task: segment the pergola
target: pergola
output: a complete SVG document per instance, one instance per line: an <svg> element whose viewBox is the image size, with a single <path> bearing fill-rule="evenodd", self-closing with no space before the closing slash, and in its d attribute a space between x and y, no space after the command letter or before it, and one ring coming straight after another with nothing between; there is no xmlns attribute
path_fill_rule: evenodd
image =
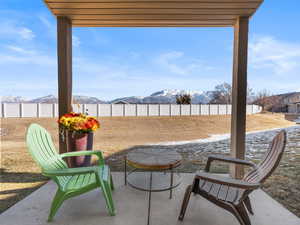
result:
<svg viewBox="0 0 300 225"><path fill-rule="evenodd" d="M234 27L234 38L232 92L231 135L231 154L233 157L243 159L245 155L245 139L246 107L247 83L247 63L248 41L248 31L249 19L256 11L264 0L44 0L47 6L57 18L57 36L58 42L57 46L58 58L58 84L59 116L71 111L72 95L72 27ZM230 173L234 177L241 177L244 169L240 166L233 166ZM61 138L59 148L60 152L65 152L68 148Z"/></svg>

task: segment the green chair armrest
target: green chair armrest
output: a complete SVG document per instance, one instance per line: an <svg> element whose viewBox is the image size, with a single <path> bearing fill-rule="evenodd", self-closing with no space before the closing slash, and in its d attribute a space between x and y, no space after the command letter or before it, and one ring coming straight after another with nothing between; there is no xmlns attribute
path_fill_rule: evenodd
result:
<svg viewBox="0 0 300 225"><path fill-rule="evenodd" d="M49 177L56 176L70 176L84 174L91 173L95 173L97 171L98 167L80 167L76 168L68 168L53 170L44 170L43 169L42 174Z"/></svg>
<svg viewBox="0 0 300 225"><path fill-rule="evenodd" d="M79 151L69 152L61 154L59 155L63 158L68 157L80 156L87 155L96 155L98 158L100 167L102 165L104 165L104 158L102 152L98 150L91 150L89 151Z"/></svg>

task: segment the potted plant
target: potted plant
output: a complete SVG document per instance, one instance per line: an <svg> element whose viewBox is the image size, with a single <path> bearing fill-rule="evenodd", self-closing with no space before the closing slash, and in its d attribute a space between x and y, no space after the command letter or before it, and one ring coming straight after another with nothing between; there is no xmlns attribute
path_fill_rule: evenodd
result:
<svg viewBox="0 0 300 225"><path fill-rule="evenodd" d="M75 113L71 112L64 115L59 118L58 122L60 125L60 133L65 141L67 142L68 151L73 151L92 150L93 142L93 132L97 130L100 126L98 120L91 116L86 115L81 113ZM70 167L76 167L89 166L91 163L91 156L79 156L75 157L71 157L69 161Z"/></svg>

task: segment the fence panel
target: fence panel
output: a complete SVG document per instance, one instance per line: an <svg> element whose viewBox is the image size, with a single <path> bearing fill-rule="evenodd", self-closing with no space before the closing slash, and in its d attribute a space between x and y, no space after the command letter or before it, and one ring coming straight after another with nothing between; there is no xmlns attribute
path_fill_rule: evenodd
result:
<svg viewBox="0 0 300 225"><path fill-rule="evenodd" d="M179 116L180 114L180 105L178 105L172 104L171 107L171 116Z"/></svg>
<svg viewBox="0 0 300 225"><path fill-rule="evenodd" d="M211 104L210 107L210 115L218 115L219 105L217 104Z"/></svg>
<svg viewBox="0 0 300 225"><path fill-rule="evenodd" d="M227 113L227 105L223 104L220 104L219 107L219 115L226 115Z"/></svg>
<svg viewBox="0 0 300 225"><path fill-rule="evenodd" d="M9 118L10 117L21 117L21 105L18 103L10 103L8 104L4 103L4 116Z"/></svg>
<svg viewBox="0 0 300 225"><path fill-rule="evenodd" d="M148 105L149 109L149 116L159 116L159 105L157 104L150 104Z"/></svg>
<svg viewBox="0 0 300 225"><path fill-rule="evenodd" d="M72 106L73 112L78 113L84 113L83 104L72 104Z"/></svg>
<svg viewBox="0 0 300 225"><path fill-rule="evenodd" d="M160 104L160 116L170 116L170 105L168 104Z"/></svg>
<svg viewBox="0 0 300 225"><path fill-rule="evenodd" d="M137 104L137 116L148 116L148 105L146 104Z"/></svg>
<svg viewBox="0 0 300 225"><path fill-rule="evenodd" d="M196 104L188 105L166 104L73 104L73 112L84 112L92 116L108 117L109 116L174 116L205 115L227 115L231 114L231 105L219 104L221 105L213 104L209 105L205 104L200 105ZM58 117L58 104L17 103L2 103L1 117ZM261 112L261 107L256 105L247 105L247 114L252 114Z"/></svg>
<svg viewBox="0 0 300 225"><path fill-rule="evenodd" d="M137 105L135 104L123 104L123 107L125 107L125 116L136 116L137 114L136 115L137 111L136 113Z"/></svg>
<svg viewBox="0 0 300 225"><path fill-rule="evenodd" d="M39 104L33 103L23 103L25 104L21 104L22 108L22 117L38 117L38 107L37 105Z"/></svg>
<svg viewBox="0 0 300 225"><path fill-rule="evenodd" d="M112 104L111 109L112 107L112 116L124 116L124 105L122 104ZM128 116L130 116L129 114ZM126 108L125 109L126 111Z"/></svg>
<svg viewBox="0 0 300 225"><path fill-rule="evenodd" d="M192 104L191 107L191 115L200 115L200 105L194 104Z"/></svg>
<svg viewBox="0 0 300 225"><path fill-rule="evenodd" d="M209 115L210 114L209 109L209 105L201 104L200 108L201 106L201 115Z"/></svg>
<svg viewBox="0 0 300 225"><path fill-rule="evenodd" d="M181 105L181 115L184 116L188 116L192 113L191 112L190 109L191 111L191 106L189 105Z"/></svg>
<svg viewBox="0 0 300 225"><path fill-rule="evenodd" d="M111 110L112 106L111 104L99 104L98 107L98 115L101 117L107 117L112 115L112 114Z"/></svg>
<svg viewBox="0 0 300 225"><path fill-rule="evenodd" d="M253 109L252 105L247 105L246 110L247 115L248 114L252 114Z"/></svg>
<svg viewBox="0 0 300 225"><path fill-rule="evenodd" d="M230 115L232 110L232 106L231 105L227 105L227 114Z"/></svg>
<svg viewBox="0 0 300 225"><path fill-rule="evenodd" d="M84 107L83 107L85 111L85 113L86 113L91 116L97 116L98 114L98 105L96 104L84 104Z"/></svg>
<svg viewBox="0 0 300 225"><path fill-rule="evenodd" d="M53 117L53 104L39 104L39 117Z"/></svg>

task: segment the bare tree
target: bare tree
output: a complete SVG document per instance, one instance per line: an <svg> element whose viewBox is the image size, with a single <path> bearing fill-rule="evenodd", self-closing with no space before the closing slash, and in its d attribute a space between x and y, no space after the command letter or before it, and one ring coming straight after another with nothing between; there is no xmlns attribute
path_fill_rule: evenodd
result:
<svg viewBox="0 0 300 225"><path fill-rule="evenodd" d="M258 105L262 107L262 111L266 111L275 103L275 99L273 95L272 97L270 93L268 90L264 89L260 91L256 94L255 101L254 99L253 103Z"/></svg>
<svg viewBox="0 0 300 225"><path fill-rule="evenodd" d="M176 103L179 104L191 104L191 95L189 94L182 94L184 95L180 95L176 96Z"/></svg>
<svg viewBox="0 0 300 225"><path fill-rule="evenodd" d="M231 100L232 98L231 93L232 95L232 89L231 85L225 82L223 83L216 86L215 85L215 89L212 94L212 98L210 101L210 103L215 104L231 104Z"/></svg>
<svg viewBox="0 0 300 225"><path fill-rule="evenodd" d="M232 86L228 83L225 82L221 84L216 86L215 85L215 89L212 94L212 98L210 102L210 103L215 104L231 104L232 102ZM253 89L248 86L247 89L247 102L250 102L254 95L255 95Z"/></svg>

